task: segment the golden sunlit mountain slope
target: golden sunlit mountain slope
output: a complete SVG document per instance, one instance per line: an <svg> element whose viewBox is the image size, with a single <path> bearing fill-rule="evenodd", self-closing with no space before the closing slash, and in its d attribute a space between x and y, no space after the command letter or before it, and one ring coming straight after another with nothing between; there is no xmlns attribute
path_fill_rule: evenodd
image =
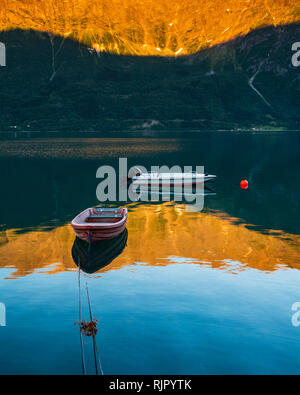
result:
<svg viewBox="0 0 300 395"><path fill-rule="evenodd" d="M93 48L97 51L106 51L119 54L158 55L165 55L172 56L195 53L200 50L229 40L263 26L276 26L295 22L300 20L300 8L298 0L231 0L227 1L211 0L92 0L1 0L0 9L0 30L21 29L31 29L49 32L53 34L73 38Z"/></svg>

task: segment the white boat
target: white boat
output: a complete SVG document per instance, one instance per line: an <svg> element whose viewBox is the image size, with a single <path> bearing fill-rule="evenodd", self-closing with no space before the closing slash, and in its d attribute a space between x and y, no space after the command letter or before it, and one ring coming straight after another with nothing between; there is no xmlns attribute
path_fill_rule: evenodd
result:
<svg viewBox="0 0 300 395"><path fill-rule="evenodd" d="M147 172L143 172L136 167L135 170L135 175L130 178L135 185L168 186L172 187L181 186L188 186L200 184L213 180L217 177L215 175L199 173L195 172L179 173L169 173Z"/></svg>

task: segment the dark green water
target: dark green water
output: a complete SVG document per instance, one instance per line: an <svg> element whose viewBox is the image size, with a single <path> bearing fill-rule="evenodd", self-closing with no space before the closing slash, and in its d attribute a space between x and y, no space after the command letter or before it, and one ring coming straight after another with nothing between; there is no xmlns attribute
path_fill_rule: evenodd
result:
<svg viewBox="0 0 300 395"><path fill-rule="evenodd" d="M218 176L213 186L216 195L205 197L204 212L191 214L185 211L185 205L176 203L136 204L129 203L128 244L123 253L103 271L83 277L88 281L95 316L100 321L97 339L105 374L154 373L158 374L249 373L300 373L300 328L292 325L292 305L300 300L300 251L299 247L300 211L300 133L197 133L184 135L167 133L140 137L128 133L112 137L30 138L3 138L0 143L1 186L0 209L0 301L6 305L6 327L0 327L0 373L81 373L80 347L78 329L74 324L78 319L77 267L72 263L71 248L75 238L67 224L79 211L96 204L97 168L103 164L118 167L118 157L127 157L129 166L138 164L150 169L150 165L204 165L205 171ZM93 373L92 349L87 341L88 372ZM238 184L243 177L249 180L249 188L242 191ZM86 302L84 314L87 319Z"/></svg>

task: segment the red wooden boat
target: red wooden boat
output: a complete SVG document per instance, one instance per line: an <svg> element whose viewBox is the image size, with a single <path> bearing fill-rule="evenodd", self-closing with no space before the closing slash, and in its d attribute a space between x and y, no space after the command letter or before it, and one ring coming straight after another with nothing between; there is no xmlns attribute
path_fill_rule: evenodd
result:
<svg viewBox="0 0 300 395"><path fill-rule="evenodd" d="M72 220L71 224L76 234L79 238L88 242L94 242L107 239L111 239L117 236L125 229L127 220L127 208L101 208L98 207L94 208L88 208L78 215Z"/></svg>

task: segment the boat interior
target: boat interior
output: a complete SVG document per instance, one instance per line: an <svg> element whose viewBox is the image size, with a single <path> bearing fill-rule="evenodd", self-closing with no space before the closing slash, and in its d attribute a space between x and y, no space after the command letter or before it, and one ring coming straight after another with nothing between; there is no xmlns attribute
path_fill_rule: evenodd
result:
<svg viewBox="0 0 300 395"><path fill-rule="evenodd" d="M123 218L123 217L122 213L120 209L110 208L96 208L92 210L92 214L87 217L85 221L85 222L90 223L115 223L119 221Z"/></svg>

